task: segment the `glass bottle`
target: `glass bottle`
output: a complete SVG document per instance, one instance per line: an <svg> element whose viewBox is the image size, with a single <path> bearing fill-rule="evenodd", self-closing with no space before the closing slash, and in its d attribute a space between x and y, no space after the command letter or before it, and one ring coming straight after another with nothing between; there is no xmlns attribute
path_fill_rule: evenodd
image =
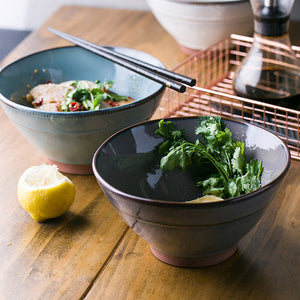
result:
<svg viewBox="0 0 300 300"><path fill-rule="evenodd" d="M274 104L293 107L296 101L300 102L300 63L292 49L289 36L289 17L295 0L250 0L254 16L254 39L252 47L247 55L235 72L235 76L233 80L233 88L236 94L243 97L269 102Z"/></svg>

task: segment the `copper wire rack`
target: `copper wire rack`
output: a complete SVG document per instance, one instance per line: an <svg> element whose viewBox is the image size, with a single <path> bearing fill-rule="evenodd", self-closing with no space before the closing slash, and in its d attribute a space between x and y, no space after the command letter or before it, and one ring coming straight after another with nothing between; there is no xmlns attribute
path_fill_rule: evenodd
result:
<svg viewBox="0 0 300 300"><path fill-rule="evenodd" d="M250 49L254 38L234 34L207 49L193 54L176 67L174 71L197 79L197 86L192 88L188 87L185 93L179 93L169 89L165 93L160 105L154 114L153 119L173 117L208 115L219 115L222 117L232 118L252 123L269 130L283 140L289 148L292 158L300 160L300 110L277 106L259 101L249 99L235 96L232 85L235 68L239 65ZM300 47L292 46L297 58L300 58Z"/></svg>

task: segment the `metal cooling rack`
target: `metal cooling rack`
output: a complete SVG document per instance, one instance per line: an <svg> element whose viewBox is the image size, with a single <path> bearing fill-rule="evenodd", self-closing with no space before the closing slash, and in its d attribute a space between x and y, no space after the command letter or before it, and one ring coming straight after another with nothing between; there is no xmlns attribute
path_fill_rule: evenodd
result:
<svg viewBox="0 0 300 300"><path fill-rule="evenodd" d="M178 73L184 74L197 79L197 86L192 88L187 87L187 91L183 94L175 92L169 88L165 93L160 105L154 115L153 119L172 117L208 115L219 115L223 117L233 118L246 121L262 127L272 132L279 137L286 143L290 150L292 158L300 160L300 110L287 108L245 98L235 96L232 87L232 81L234 74L234 70L241 62L251 47L253 38L237 35L232 35L224 40L203 51L198 52L189 57L174 69ZM300 58L300 47L294 46L292 48L295 52L297 57Z"/></svg>

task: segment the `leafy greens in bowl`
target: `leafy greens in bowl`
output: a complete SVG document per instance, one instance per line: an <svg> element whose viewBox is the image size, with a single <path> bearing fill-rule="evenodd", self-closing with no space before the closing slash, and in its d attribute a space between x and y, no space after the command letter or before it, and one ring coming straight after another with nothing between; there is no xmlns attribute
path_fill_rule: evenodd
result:
<svg viewBox="0 0 300 300"><path fill-rule="evenodd" d="M262 161L255 159L247 162L245 155L245 145L244 141L234 141L231 130L226 127L223 130L220 117L203 116L199 118L199 123L195 130L196 136L201 135L203 143L197 138L195 142L189 142L185 139L184 132L184 128L176 129L176 125L171 121L167 121L161 120L155 133L167 139L159 148L159 152L162 156L160 163L161 169L165 171L171 171L177 168L184 170L192 170L197 179L197 185L205 195L213 195L222 198L230 198L238 196L242 194L251 192L257 189L261 186L261 175L263 170Z"/></svg>

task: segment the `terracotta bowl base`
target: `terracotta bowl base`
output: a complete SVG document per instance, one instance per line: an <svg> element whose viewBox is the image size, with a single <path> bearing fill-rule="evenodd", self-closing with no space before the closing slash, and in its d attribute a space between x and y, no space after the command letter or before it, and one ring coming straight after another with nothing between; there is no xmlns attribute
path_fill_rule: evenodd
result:
<svg viewBox="0 0 300 300"><path fill-rule="evenodd" d="M180 47L181 51L185 53L185 54L192 55L202 50L189 48L180 44L179 45L179 49Z"/></svg>
<svg viewBox="0 0 300 300"><path fill-rule="evenodd" d="M221 253L215 255L203 257L178 257L169 255L161 252L157 250L150 246L152 252L155 257L164 262L171 265L179 267L197 268L215 265L222 262L226 260L234 254L237 249L237 245L235 245L235 246Z"/></svg>
<svg viewBox="0 0 300 300"><path fill-rule="evenodd" d="M59 170L60 171L64 173L80 175L88 175L93 174L92 167L92 165L90 164L77 164L79 165L73 164L66 164L58 162L49 159L45 159L48 164L53 164L57 166Z"/></svg>

